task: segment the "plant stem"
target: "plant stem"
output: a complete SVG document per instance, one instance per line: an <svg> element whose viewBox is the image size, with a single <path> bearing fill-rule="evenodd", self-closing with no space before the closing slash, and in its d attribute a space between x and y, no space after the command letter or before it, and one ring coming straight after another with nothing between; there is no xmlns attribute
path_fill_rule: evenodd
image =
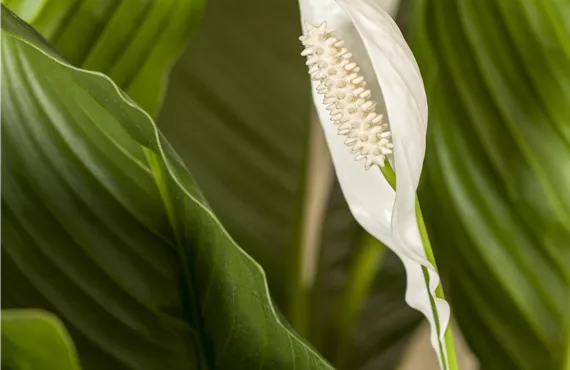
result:
<svg viewBox="0 0 570 370"><path fill-rule="evenodd" d="M304 252L305 247L304 240L306 218L305 204L307 196L307 180L310 170L309 166L310 146L313 139L312 131L310 131L304 146L303 159L303 166L300 178L298 183L299 189L298 197L295 206L295 221L292 235L291 256L286 285L286 301L285 314L294 330L302 336L305 336L307 331L307 317L308 313L307 300L308 291L303 283L303 270L305 253Z"/></svg>
<svg viewBox="0 0 570 370"><path fill-rule="evenodd" d="M310 293L317 268L318 254L320 243L321 230L326 212L333 175L326 142L319 122L314 111L310 124L310 131L305 144L303 167L299 183L299 191L298 202L296 206L296 220L293 232L291 252L292 259L290 263L287 291L288 306L286 308L286 313L292 325L299 334L304 335L308 334Z"/></svg>
<svg viewBox="0 0 570 370"><path fill-rule="evenodd" d="M336 312L336 319L334 320L336 339L336 359L335 364L338 369L342 368L346 357L351 330L353 328L364 301L368 296L378 269L378 267L384 255L385 250L385 246L367 233L365 233L361 242L357 249L349 270L348 280L342 295L340 303Z"/></svg>
<svg viewBox="0 0 570 370"><path fill-rule="evenodd" d="M416 216L422 242L427 259L438 273L438 269L429 238L428 236L418 198L416 196ZM449 323L444 334L444 339L449 370L457 370L458 367L456 354L452 332L451 323ZM439 327L439 318L434 299L430 293L430 301L436 324L436 327ZM441 299L445 299L442 283L437 286L435 293L436 297ZM429 284L429 276L427 268L423 267L424 275L427 287ZM438 334L442 329L437 328Z"/></svg>
<svg viewBox="0 0 570 370"><path fill-rule="evenodd" d="M444 370L458 370L456 354L452 332L450 323L446 329L444 336L445 352L439 340L440 353L443 363ZM418 198L416 197L415 206L417 223L419 230L422 243L426 257L437 273L439 273L423 217ZM385 166L380 168L384 176L393 189L396 190L396 176L389 162L386 161ZM436 304L432 295L428 293L436 327L436 332L439 338L441 330L439 323L439 317ZM436 287L435 296L441 299L445 298L441 283ZM426 287L429 292L429 276L428 269L422 266Z"/></svg>
<svg viewBox="0 0 570 370"><path fill-rule="evenodd" d="M304 264L304 254L303 231L304 215L303 202L299 203L297 212L299 221L295 228L292 247L292 258L288 273L287 300L286 314L293 328L302 336L306 335L307 327L307 291L303 283L302 272ZM301 199L305 197L304 189Z"/></svg>

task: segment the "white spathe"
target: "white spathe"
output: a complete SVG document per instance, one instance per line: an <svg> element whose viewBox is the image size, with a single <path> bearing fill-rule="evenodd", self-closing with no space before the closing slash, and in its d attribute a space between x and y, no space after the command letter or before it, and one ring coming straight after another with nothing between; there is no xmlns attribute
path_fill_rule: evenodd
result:
<svg viewBox="0 0 570 370"><path fill-rule="evenodd" d="M345 137L339 135L337 126L332 122L322 96L315 90L319 82L312 81L314 103L325 134L339 182L352 214L365 230L388 246L401 258L407 273L406 302L426 315L431 327L431 342L441 362L440 345L445 350L443 334L449 323L450 311L448 302L435 298L435 290L439 282L439 277L431 264L427 261L421 240L415 214L415 199L425 153L427 124L427 101L422 79L416 62L398 27L389 15L373 0L300 0L301 19L317 25L327 21L327 30L341 40L361 68L360 74L364 76L373 99L377 101L376 112L383 115L390 126L394 148L394 155L390 160L394 168L397 179L396 192L390 187L379 168L365 169L361 162L356 162L345 142ZM434 317L431 307L429 293L436 302L441 332L440 338L436 334ZM429 292L426 286L422 266L429 270ZM302 22L306 34L306 25Z"/></svg>

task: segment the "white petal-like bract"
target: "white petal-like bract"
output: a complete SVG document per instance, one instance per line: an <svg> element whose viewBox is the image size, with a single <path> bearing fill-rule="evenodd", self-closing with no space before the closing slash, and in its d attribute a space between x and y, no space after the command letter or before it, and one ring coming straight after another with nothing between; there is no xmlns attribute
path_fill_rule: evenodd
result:
<svg viewBox="0 0 570 370"><path fill-rule="evenodd" d="M350 141L352 132L343 120L345 112L331 109L332 98L330 86L323 85L323 74L328 70L317 65L321 60L314 49L319 43L305 39L307 50L302 53L310 58L314 103L323 127L338 179L352 214L365 230L388 246L401 258L407 273L406 302L426 315L432 328L432 343L441 363L440 344L444 351L443 334L449 323L450 309L446 301L435 298L435 290L440 280L433 266L428 262L421 240L416 218L416 194L425 153L427 122L427 99L418 66L398 27L389 15L374 0L300 0L301 14L304 34L308 37L319 33L312 29L313 25L322 27L324 32L330 32L331 46L342 40L338 47L345 49L344 54L351 54L348 62L343 64L349 69L360 68L350 77L356 90L366 82L366 93L360 102L361 106L367 102L377 101L374 113L378 116L382 115L389 126L378 130L382 133L390 133L390 149L393 153L386 152L396 174L397 179L396 192L392 189L379 169L372 168L367 171L362 164L355 161L354 152L372 161L357 150L352 153L347 144L357 145ZM435 321L430 302L430 294L436 303L441 334L437 337ZM426 285L422 267L429 270L429 290ZM378 164L374 158L372 164Z"/></svg>

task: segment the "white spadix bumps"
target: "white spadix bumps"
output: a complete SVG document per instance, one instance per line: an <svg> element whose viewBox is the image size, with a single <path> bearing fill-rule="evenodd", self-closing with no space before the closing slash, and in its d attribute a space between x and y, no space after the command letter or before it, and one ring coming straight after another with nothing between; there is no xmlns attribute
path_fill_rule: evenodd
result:
<svg viewBox="0 0 570 370"><path fill-rule="evenodd" d="M301 54L307 57L307 63L312 80L321 82L317 87L317 92L324 96L323 102L329 111L332 122L338 127L338 134L348 137L344 143L353 148L351 152L356 154L355 160L365 159L365 168L369 169L372 165L384 166L386 155L391 154L393 146L388 124L383 122L383 116L375 112L377 103L371 99L371 91L365 89L366 83L363 77L359 74L360 68L352 59L352 54L343 47L344 42L326 30L326 21L317 26L305 21L307 33L299 38L305 47Z"/></svg>

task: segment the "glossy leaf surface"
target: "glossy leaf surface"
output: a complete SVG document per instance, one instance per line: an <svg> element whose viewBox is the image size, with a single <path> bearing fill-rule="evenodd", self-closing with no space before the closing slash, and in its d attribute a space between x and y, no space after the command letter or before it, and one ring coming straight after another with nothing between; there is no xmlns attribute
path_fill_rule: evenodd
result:
<svg viewBox="0 0 570 370"><path fill-rule="evenodd" d="M456 315L468 341L486 369L560 368L562 327L569 303L570 249L570 169L570 143L568 136L570 117L569 30L564 25L569 22L568 3L563 1L470 1L457 0L444 3L419 1L416 28L411 36L427 84L430 107L430 129L427 165L428 180L421 199L429 203L427 220L436 239L434 244L447 272Z"/></svg>
<svg viewBox="0 0 570 370"><path fill-rule="evenodd" d="M3 0L4 3L25 21L35 28L74 66L101 72L107 75L135 101L152 116L157 115L161 106L171 68L199 24L204 5L204 0L13 0Z"/></svg>
<svg viewBox="0 0 570 370"><path fill-rule="evenodd" d="M60 59L36 33L4 8L2 14L2 121L3 279L10 282L10 289L3 293L3 307L43 307L62 318L77 346L82 366L86 369L116 368L159 369L264 369L330 369L329 365L286 326L271 302L263 269L233 242L209 208L192 178L148 115L134 104L104 75L75 68Z"/></svg>

